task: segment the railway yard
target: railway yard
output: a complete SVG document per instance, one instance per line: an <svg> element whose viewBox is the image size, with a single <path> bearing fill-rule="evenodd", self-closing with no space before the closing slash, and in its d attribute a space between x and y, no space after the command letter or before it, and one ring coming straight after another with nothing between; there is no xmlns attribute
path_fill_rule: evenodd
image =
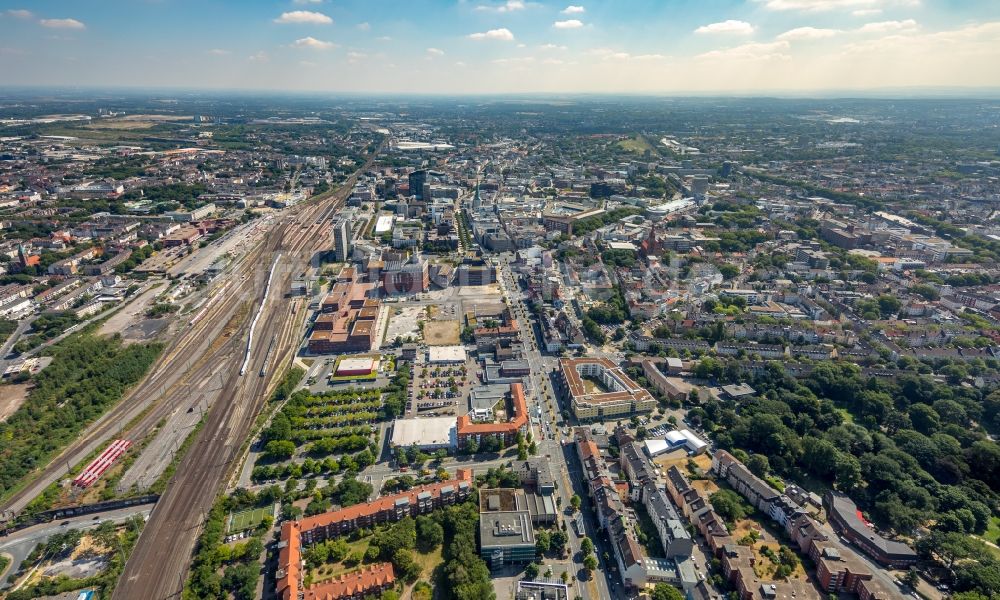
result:
<svg viewBox="0 0 1000 600"><path fill-rule="evenodd" d="M245 356L249 323L247 317L216 351L193 362L193 372L184 381L203 384L216 378L223 385L215 388L205 387L203 392L223 401L210 401L203 427L196 438L192 451L186 454L152 514L116 588L114 598L168 598L178 596L183 586L189 560L201 522L244 451L244 442L269 393L281 378L281 366L287 363L300 341L304 311L293 311L292 306L301 300L283 298L293 277L307 268L314 254L326 246L329 233L329 220L323 219L343 202L354 181L350 181L340 191L291 211L277 222L261 244L250 251L237 272L226 300L220 300L194 327L225 326L244 300L251 299L261 307L253 342ZM278 290L263 296L264 283L271 274L267 267L274 262L271 290ZM187 411L187 406L173 403L173 413ZM244 360L249 368L243 376L239 372ZM196 337L212 341L215 337L195 333ZM176 398L191 399L187 393ZM151 417L144 422L157 423Z"/></svg>

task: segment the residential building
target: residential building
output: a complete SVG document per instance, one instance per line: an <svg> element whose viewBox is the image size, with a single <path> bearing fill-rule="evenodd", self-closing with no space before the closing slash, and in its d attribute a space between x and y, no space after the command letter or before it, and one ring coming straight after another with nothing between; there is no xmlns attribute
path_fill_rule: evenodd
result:
<svg viewBox="0 0 1000 600"><path fill-rule="evenodd" d="M830 490L824 494L823 501L830 523L839 534L884 566L898 569L907 568L917 562L918 557L915 551L905 544L887 539L876 533L862 518L854 502L846 495Z"/></svg>
<svg viewBox="0 0 1000 600"><path fill-rule="evenodd" d="M469 415L463 415L457 418L457 432L459 447L464 447L470 438L480 443L485 436L496 436L504 447L514 444L517 432L526 433L528 425L528 411L522 383L512 383L509 388L510 394L508 421L501 423L474 423Z"/></svg>
<svg viewBox="0 0 1000 600"><path fill-rule="evenodd" d="M643 412L653 411L657 402L648 391L637 384L616 365L606 358L586 358L561 358L560 366L559 390L568 400L575 416L582 420L596 420L622 417Z"/></svg>
<svg viewBox="0 0 1000 600"><path fill-rule="evenodd" d="M472 471L459 468L454 479L417 487L398 494L381 497L371 502L356 505L298 520L284 522L281 527L277 575L276 596L282 600L298 600L308 594L310 589L305 586L302 553L305 546L349 533L359 528L368 527L381 523L397 521L407 516L417 516L461 501L468 497L472 489ZM391 572L383 569L371 572L369 581L371 592L378 592L377 586L385 584ZM357 592L362 582L351 579L344 581L350 586L336 589ZM336 598L355 598L356 596L330 596ZM316 595L317 600L326 596Z"/></svg>

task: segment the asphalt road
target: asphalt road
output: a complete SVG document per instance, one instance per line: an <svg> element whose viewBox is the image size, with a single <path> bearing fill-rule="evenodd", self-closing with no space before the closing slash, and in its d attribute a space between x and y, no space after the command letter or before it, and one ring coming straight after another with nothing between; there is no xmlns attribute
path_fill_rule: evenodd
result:
<svg viewBox="0 0 1000 600"><path fill-rule="evenodd" d="M586 500L587 494L576 459L573 444L563 446L561 429L567 426L562 420L558 397L552 388L548 373L557 365L557 359L541 355L529 312L523 301L523 295L514 277L507 259L501 258L498 271L502 287L521 326L521 338L532 370L531 381L533 393L529 395L529 414L533 416L532 433L538 447L538 455L551 459L553 474L558 483L557 492L563 510L570 506L570 498L574 493ZM597 524L592 512L584 511L585 534L595 543L595 553L599 560L599 567L587 581L579 579L584 575L581 562L576 562L579 558L581 537L576 535L572 527L567 527L571 563L555 561L559 566L554 571L567 570L578 579L575 592L586 599L626 598L613 573L608 570L602 557L603 551L611 549L602 547ZM537 416L537 407L541 407L541 420Z"/></svg>
<svg viewBox="0 0 1000 600"><path fill-rule="evenodd" d="M7 536L0 537L0 552L11 557L12 561L8 573L15 573L26 557L38 544L42 543L54 534L72 530L86 530L95 528L102 522L108 520L120 523L135 515L148 516L154 505L150 504L132 506L125 508L80 516L38 525L17 531ZM6 575L0 581L6 582Z"/></svg>

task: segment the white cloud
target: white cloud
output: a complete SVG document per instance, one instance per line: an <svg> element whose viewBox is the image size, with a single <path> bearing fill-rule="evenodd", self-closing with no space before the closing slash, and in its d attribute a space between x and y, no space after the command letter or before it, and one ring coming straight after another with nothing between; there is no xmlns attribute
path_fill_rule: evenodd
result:
<svg viewBox="0 0 1000 600"><path fill-rule="evenodd" d="M318 66L316 62L303 60L298 62L299 65L305 67L309 67L309 68Z"/></svg>
<svg viewBox="0 0 1000 600"><path fill-rule="evenodd" d="M469 39L478 40L491 40L510 41L514 40L514 36L512 32L505 28L498 28L483 32L474 33L467 36Z"/></svg>
<svg viewBox="0 0 1000 600"><path fill-rule="evenodd" d="M446 53L444 51L437 48L431 47L426 49L426 53L431 56L442 56Z"/></svg>
<svg viewBox="0 0 1000 600"><path fill-rule="evenodd" d="M480 5L476 7L476 10L481 11L487 11L501 13L513 12L523 10L527 8L527 4L521 0L508 0L503 4L495 6L487 5Z"/></svg>
<svg viewBox="0 0 1000 600"><path fill-rule="evenodd" d="M666 56L659 54L649 54L633 55L627 52L615 50L610 48L595 48L587 51L586 54L606 60L629 61L647 61L664 59Z"/></svg>
<svg viewBox="0 0 1000 600"><path fill-rule="evenodd" d="M693 32L697 34L729 34L748 35L754 33L755 27L749 23L744 21L730 19L725 21L710 24L699 27Z"/></svg>
<svg viewBox="0 0 1000 600"><path fill-rule="evenodd" d="M247 58L252 62L266 62L270 59L267 53L263 51L258 51L258 52Z"/></svg>
<svg viewBox="0 0 1000 600"><path fill-rule="evenodd" d="M916 21L911 19L900 21L888 21L868 23L859 28L858 32L862 34L873 34L904 33L916 31L919 27Z"/></svg>
<svg viewBox="0 0 1000 600"><path fill-rule="evenodd" d="M457 61L453 64L458 67L463 67L467 66L465 62L461 61Z"/></svg>
<svg viewBox="0 0 1000 600"><path fill-rule="evenodd" d="M356 28L361 31L370 31L371 27L371 25L367 22L363 22L356 25Z"/></svg>
<svg viewBox="0 0 1000 600"><path fill-rule="evenodd" d="M70 18L64 18L62 19L43 19L38 22L44 27L60 29L76 29L78 30L85 29L85 25L81 21Z"/></svg>
<svg viewBox="0 0 1000 600"><path fill-rule="evenodd" d="M790 45L786 40L767 43L750 43L726 49L714 50L699 55L695 58L704 60L719 59L730 61L761 61L777 59L786 60L792 58L784 52L789 51Z"/></svg>
<svg viewBox="0 0 1000 600"><path fill-rule="evenodd" d="M495 64L502 65L523 65L535 62L535 57L528 56L524 57L501 58L490 61Z"/></svg>
<svg viewBox="0 0 1000 600"><path fill-rule="evenodd" d="M333 20L328 16L322 13L312 11L299 10L282 13L278 18L274 19L274 23L285 24L306 24L323 25L333 23Z"/></svg>
<svg viewBox="0 0 1000 600"><path fill-rule="evenodd" d="M309 5L322 4L325 0L294 0L293 3L297 5Z"/></svg>
<svg viewBox="0 0 1000 600"><path fill-rule="evenodd" d="M368 55L364 53L355 51L351 51L347 53L348 62L355 63L368 57Z"/></svg>
<svg viewBox="0 0 1000 600"><path fill-rule="evenodd" d="M326 50L336 48L337 44L327 41L320 40L309 36L295 40L291 45L292 47L301 48L305 48L317 50Z"/></svg>
<svg viewBox="0 0 1000 600"><path fill-rule="evenodd" d="M566 62L561 59L551 58L547 58L542 61L543 64L552 65L561 65L565 63L563 62Z"/></svg>
<svg viewBox="0 0 1000 600"><path fill-rule="evenodd" d="M209 49L208 53L212 55L219 56L224 56L232 54L229 50L217 48Z"/></svg>
<svg viewBox="0 0 1000 600"><path fill-rule="evenodd" d="M578 5L570 5L561 11L562 14L581 14L585 12L585 7Z"/></svg>
<svg viewBox="0 0 1000 600"><path fill-rule="evenodd" d="M557 29L575 29L583 27L584 25L580 20L574 19L568 19L570 20L557 21L553 23L553 27Z"/></svg>
<svg viewBox="0 0 1000 600"><path fill-rule="evenodd" d="M539 46L539 49L544 50L567 50L567 46L563 45L559 45L551 43L547 43Z"/></svg>
<svg viewBox="0 0 1000 600"><path fill-rule="evenodd" d="M872 16L882 14L883 10L879 8L870 8L868 9L861 9L853 10L851 14L856 17Z"/></svg>
<svg viewBox="0 0 1000 600"><path fill-rule="evenodd" d="M380 36L375 40L383 42L387 42L392 40L391 36Z"/></svg>
<svg viewBox="0 0 1000 600"><path fill-rule="evenodd" d="M838 35L841 31L834 29L827 29L811 27L806 26L797 28L784 32L776 37L777 40L798 41L808 41L829 38Z"/></svg>
<svg viewBox="0 0 1000 600"><path fill-rule="evenodd" d="M911 7L920 5L921 0L756 0L763 3L766 9L784 11L790 10L818 12L825 11L859 9L877 10L891 6L902 6Z"/></svg>
<svg viewBox="0 0 1000 600"><path fill-rule="evenodd" d="M4 15L16 18L23 19L28 19L33 18L34 14L30 11L25 9L11 9L4 11Z"/></svg>

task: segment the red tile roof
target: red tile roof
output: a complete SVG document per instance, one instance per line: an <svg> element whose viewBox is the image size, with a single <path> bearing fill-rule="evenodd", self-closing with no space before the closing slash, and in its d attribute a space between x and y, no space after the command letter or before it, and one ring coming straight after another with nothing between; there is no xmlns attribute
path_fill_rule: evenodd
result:
<svg viewBox="0 0 1000 600"><path fill-rule="evenodd" d="M512 435L527 424L528 414L522 383L512 383L510 387L513 407L514 417L505 423L473 423L467 414L457 418L457 434L460 438L466 435Z"/></svg>
<svg viewBox="0 0 1000 600"><path fill-rule="evenodd" d="M304 591L304 600L335 600L381 589L385 586L392 585L395 581L394 569L391 563L377 563L354 572L341 575L332 581L314 586Z"/></svg>

